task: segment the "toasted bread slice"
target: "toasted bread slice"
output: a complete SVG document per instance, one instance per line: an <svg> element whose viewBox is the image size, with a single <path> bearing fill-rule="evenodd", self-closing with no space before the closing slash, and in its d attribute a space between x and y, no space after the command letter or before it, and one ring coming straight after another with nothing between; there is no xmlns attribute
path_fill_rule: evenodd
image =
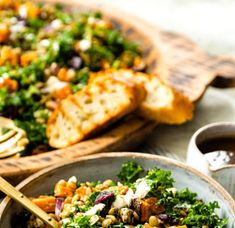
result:
<svg viewBox="0 0 235 228"><path fill-rule="evenodd" d="M47 128L47 134L50 146L57 148L62 148L78 142L86 138L93 133L103 128L112 122L117 120L136 109L143 100L145 95L144 88L134 84L130 85L116 80L111 77L104 72L102 73L97 73L81 91L67 97L66 99L62 100L58 108L54 111L48 121Z"/></svg>
<svg viewBox="0 0 235 228"><path fill-rule="evenodd" d="M150 119L160 123L173 124L181 124L192 119L193 115L194 106L189 100L189 99L182 94L163 83L158 77L154 75L150 75L142 73L135 73L130 70L121 70L119 71L114 71L111 73L113 78L120 80L127 83L131 82L135 82L135 83L144 85L147 93L145 100L141 104L139 108L139 113L143 116Z"/></svg>

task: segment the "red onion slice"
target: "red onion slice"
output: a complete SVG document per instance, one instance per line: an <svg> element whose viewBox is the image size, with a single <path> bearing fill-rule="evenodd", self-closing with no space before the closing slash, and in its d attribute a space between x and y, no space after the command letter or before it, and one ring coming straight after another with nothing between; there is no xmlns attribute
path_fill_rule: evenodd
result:
<svg viewBox="0 0 235 228"><path fill-rule="evenodd" d="M96 204L103 203L105 201L114 197L114 193L112 192L107 191L104 191L100 192L98 196L96 198L94 203Z"/></svg>
<svg viewBox="0 0 235 228"><path fill-rule="evenodd" d="M57 198L56 198L55 213L55 214L58 219L60 212L61 214L62 207L64 200L64 198L59 197Z"/></svg>

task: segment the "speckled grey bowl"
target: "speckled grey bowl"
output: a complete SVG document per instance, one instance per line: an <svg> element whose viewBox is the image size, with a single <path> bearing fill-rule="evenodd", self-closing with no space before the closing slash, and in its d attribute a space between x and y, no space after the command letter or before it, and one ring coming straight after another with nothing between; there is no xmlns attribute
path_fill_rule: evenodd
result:
<svg viewBox="0 0 235 228"><path fill-rule="evenodd" d="M121 153L105 153L84 157L72 162L47 169L39 172L31 176L22 182L17 186L26 196L36 196L38 195L52 192L55 184L59 179L67 179L71 176L75 175L81 181L103 180L109 178L115 179L117 174L120 169L122 163L129 160L135 160L146 169L157 166L159 168L172 171L173 176L176 181L175 184L176 188L181 189L187 187L193 191L198 193L198 197L206 201L211 201L215 200L218 201L221 207L218 211L220 216L229 218L228 228L235 228L235 202L227 192L217 182L194 169L182 163L163 157L154 155L137 153L119 152ZM6 197L0 205L0 228L7 228L14 227L11 222L15 219L15 214L22 211L22 207L7 197Z"/></svg>

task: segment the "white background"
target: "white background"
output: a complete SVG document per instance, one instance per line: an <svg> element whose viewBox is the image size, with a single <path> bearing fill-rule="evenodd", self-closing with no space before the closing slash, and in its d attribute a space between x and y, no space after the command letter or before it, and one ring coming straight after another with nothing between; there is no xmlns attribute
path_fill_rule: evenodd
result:
<svg viewBox="0 0 235 228"><path fill-rule="evenodd" d="M181 32L188 35L202 47L209 51L210 53L223 54L231 54L235 55L235 0L100 0L101 2L105 2L116 6L140 17L162 28L169 30Z"/></svg>

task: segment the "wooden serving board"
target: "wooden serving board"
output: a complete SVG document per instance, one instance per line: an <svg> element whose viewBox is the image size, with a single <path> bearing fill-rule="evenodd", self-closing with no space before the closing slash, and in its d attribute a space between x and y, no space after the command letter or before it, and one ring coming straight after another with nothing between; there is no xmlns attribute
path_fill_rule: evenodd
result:
<svg viewBox="0 0 235 228"><path fill-rule="evenodd" d="M219 87L235 86L235 57L221 56L212 56L207 53L188 38L180 34L175 33L171 32L161 31L160 36L163 45L161 48L161 52L165 66L164 68L165 72L159 76L169 85L184 93L185 95L189 97L192 102L195 102L199 100L206 90L207 87L212 84Z"/></svg>
<svg viewBox="0 0 235 228"><path fill-rule="evenodd" d="M206 90L207 86L213 82L218 74L227 80L235 79L235 62L231 59L225 59L210 56L188 39L178 34L161 31L155 27L138 18L116 9L108 5L102 5L97 1L96 5L94 1L74 0L62 1L64 0L49 0L53 3L58 2L65 4L68 10L89 11L99 10L103 13L104 17L108 18L116 27L120 28L129 39L139 42L142 48L145 59L148 65L148 71L159 75L166 83L187 95L192 102L197 102ZM30 156L16 159L12 158L0 160L0 174L15 183L29 175L43 168L82 156L94 153L109 151L121 151L136 147L154 128L157 124L137 117L132 117L115 125L112 129L102 135L92 139L81 142L68 148L53 151L38 155Z"/></svg>
<svg viewBox="0 0 235 228"><path fill-rule="evenodd" d="M31 174L36 172L44 168L49 167L53 165L61 163L86 155L102 152L115 151L119 151L132 150L141 143L146 136L150 134L156 125L156 124L138 117L130 117L120 122L117 126L98 137L78 143L65 149L61 149L52 151L46 153L25 157L15 159L11 158L0 161L0 175L6 178L12 183L17 183L23 179Z"/></svg>

